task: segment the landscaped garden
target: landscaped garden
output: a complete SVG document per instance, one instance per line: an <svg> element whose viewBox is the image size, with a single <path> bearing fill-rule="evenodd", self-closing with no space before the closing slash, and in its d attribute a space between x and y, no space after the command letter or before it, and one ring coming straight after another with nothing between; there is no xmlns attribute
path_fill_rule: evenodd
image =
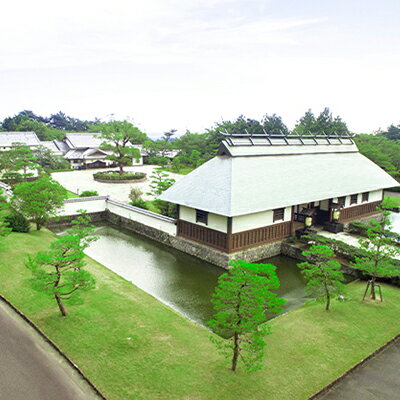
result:
<svg viewBox="0 0 400 400"><path fill-rule="evenodd" d="M87 268L97 280L96 289L85 293L84 305L68 305L69 317L60 317L54 300L33 291L28 281L31 272L24 266L25 256L47 248L55 235L43 228L28 234L12 233L3 239L4 244L0 256L0 291L51 337L82 369L101 391L110 399L180 399L184 398L209 399L230 399L234 397L245 399L305 399L336 378L394 336L400 331L400 289L384 284L384 302L361 301L365 283L355 282L347 286L346 301L334 300L330 312L325 312L323 303L312 301L271 321L272 334L266 337L267 344L264 365L260 371L249 373L241 369L234 373L229 370L229 362L217 352L209 339L211 333L191 322L101 265L87 257Z"/></svg>

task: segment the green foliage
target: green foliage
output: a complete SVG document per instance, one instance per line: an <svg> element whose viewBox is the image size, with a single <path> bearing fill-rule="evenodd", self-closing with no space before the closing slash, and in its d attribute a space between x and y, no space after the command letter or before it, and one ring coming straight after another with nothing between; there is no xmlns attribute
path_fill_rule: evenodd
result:
<svg viewBox="0 0 400 400"><path fill-rule="evenodd" d="M331 297L333 293L339 293L343 291L344 286L343 282L344 278L340 263L332 258L336 257L335 254L328 246L322 245L312 245L309 250L301 253L309 260L298 265L307 282L307 289L312 293L323 293L326 299L326 310L329 311Z"/></svg>
<svg viewBox="0 0 400 400"><path fill-rule="evenodd" d="M55 241L51 243L49 251L40 251L33 257L29 256L25 266L31 271L33 276L30 282L34 290L55 298L62 316L66 316L67 314L63 301L67 300L72 304L78 304L81 302L80 293L94 288L96 282L89 272L83 269L85 265L84 258L85 256L84 251L96 237L90 236L94 229L89 224L91 218L84 213L73 221L73 228L69 229L66 234L61 236Z"/></svg>
<svg viewBox="0 0 400 400"><path fill-rule="evenodd" d="M370 228L370 224L368 224L360 222L353 222L349 223L349 231L364 237L368 237L368 231ZM399 234L388 229L386 229L383 233L386 237L390 239L390 241L391 245L400 246L400 234Z"/></svg>
<svg viewBox="0 0 400 400"><path fill-rule="evenodd" d="M15 210L36 223L37 231L52 217L56 216L58 211L64 205L64 201L67 197L67 192L65 188L48 176L43 176L33 182L26 182L16 185L13 192L13 196L11 200L12 205Z"/></svg>
<svg viewBox="0 0 400 400"><path fill-rule="evenodd" d="M155 197L157 197L158 196L170 187L175 183L175 179L171 178L169 178L170 175L166 173L160 168L156 168L153 170L153 174L149 177L153 179L152 180L150 184L150 192L146 193Z"/></svg>
<svg viewBox="0 0 400 400"><path fill-rule="evenodd" d="M131 164L134 158L138 163L141 155L139 149L131 146L134 144L142 143L147 139L147 135L139 130L138 128L128 121L116 121L114 120L109 122L101 124L99 127L101 131L100 138L105 140L100 147L101 149L110 151L113 153L105 157L107 159L113 161L119 166L119 171L121 175L124 174L123 167Z"/></svg>
<svg viewBox="0 0 400 400"><path fill-rule="evenodd" d="M80 197L94 197L99 195L97 191L93 190L86 190L82 192L79 196Z"/></svg>
<svg viewBox="0 0 400 400"><path fill-rule="evenodd" d="M226 340L213 337L212 340L223 353L232 358L231 370L235 371L240 357L247 370L258 370L261 366L265 348L264 336L271 332L266 324L268 318L266 313L277 313L281 311L285 300L276 296L271 290L279 288L280 283L275 271L276 267L269 264L254 264L241 260L229 262L232 268L226 273L220 276L212 300L215 312L214 318L207 325L215 332L220 335L232 334L231 338Z"/></svg>
<svg viewBox="0 0 400 400"><path fill-rule="evenodd" d="M400 140L400 124L396 126L392 124L386 129L388 130L379 132L379 135L385 136L387 139L392 140Z"/></svg>
<svg viewBox="0 0 400 400"><path fill-rule="evenodd" d="M132 173L125 173L122 175L119 173L115 171L102 171L94 174L93 173L93 177L96 179L109 180L132 180L132 181L145 179L144 178L146 177L146 173L138 173L140 172Z"/></svg>
<svg viewBox="0 0 400 400"><path fill-rule="evenodd" d="M317 118L310 109L306 112L304 116L300 118L295 127L292 133L301 135L314 134L326 134L328 135L337 133L338 134L349 134L349 131L345 122L339 116L333 117L331 112L330 112L329 108L326 108L319 114Z"/></svg>
<svg viewBox="0 0 400 400"><path fill-rule="evenodd" d="M141 189L137 187L132 187L129 195L129 199L132 201L136 201L142 198L143 193Z"/></svg>
<svg viewBox="0 0 400 400"><path fill-rule="evenodd" d="M137 187L133 187L130 192L129 197L130 201L131 199L130 205L138 207L144 209L149 209L149 205L147 203L142 197L143 193L141 189Z"/></svg>
<svg viewBox="0 0 400 400"><path fill-rule="evenodd" d="M12 180L16 182L23 180L25 180L29 177L35 175L30 171L35 170L39 167L36 156L32 152L29 146L22 143L13 143L10 150L2 152L2 168L6 173L2 175L9 181Z"/></svg>
<svg viewBox="0 0 400 400"><path fill-rule="evenodd" d="M170 203L162 200L156 199L151 202L153 203L157 210L156 212L158 212L163 215L173 218L177 218L177 208L176 204Z"/></svg>
<svg viewBox="0 0 400 400"><path fill-rule="evenodd" d="M14 232L28 233L30 230L30 224L28 220L21 214L17 213L13 213L8 215L7 215L4 220L6 224L8 224L9 228Z"/></svg>
<svg viewBox="0 0 400 400"><path fill-rule="evenodd" d="M325 245L332 249L337 256L343 257L353 262L357 257L364 257L366 252L362 249L348 244L339 240L324 237L324 236L316 234L308 234L301 237L299 240L305 243L314 243L318 244Z"/></svg>
<svg viewBox="0 0 400 400"><path fill-rule="evenodd" d="M145 200L141 198L137 199L130 202L130 205L147 210L149 209L149 206Z"/></svg>
<svg viewBox="0 0 400 400"><path fill-rule="evenodd" d="M391 222L389 218L390 212L381 208L382 219L378 221L373 219L369 221L369 226L366 233L366 237L359 239L360 246L364 251L364 257L355 257L355 261L352 265L353 267L366 272L371 278L370 283L372 300L376 300L375 287L377 278L390 277L396 277L400 276L400 268L397 262L393 259L400 254L400 249L393 246L391 238L387 236L387 231L391 231Z"/></svg>
<svg viewBox="0 0 400 400"><path fill-rule="evenodd" d="M63 157L59 155L55 155L51 150L43 146L39 146L34 152L37 160L36 160L39 165L48 170L70 170L70 163Z"/></svg>
<svg viewBox="0 0 400 400"><path fill-rule="evenodd" d="M356 136L355 140L360 152L390 174L396 179L400 181L400 140L390 140L384 136L377 136L364 134Z"/></svg>
<svg viewBox="0 0 400 400"><path fill-rule="evenodd" d="M159 157L153 156L155 157L148 157L147 162L147 164L154 165L158 165L162 167L165 167L168 163L168 159L165 157Z"/></svg>
<svg viewBox="0 0 400 400"><path fill-rule="evenodd" d="M2 243L1 240L4 236L6 236L11 232L11 228L9 227L7 222L5 220L7 216L6 212L5 211L8 207L8 202L7 204L6 198L3 194L3 189L0 188L0 247Z"/></svg>

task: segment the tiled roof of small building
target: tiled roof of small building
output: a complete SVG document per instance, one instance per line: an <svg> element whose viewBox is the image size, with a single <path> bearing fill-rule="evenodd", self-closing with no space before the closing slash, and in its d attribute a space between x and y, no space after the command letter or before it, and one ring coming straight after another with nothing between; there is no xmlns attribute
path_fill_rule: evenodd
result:
<svg viewBox="0 0 400 400"><path fill-rule="evenodd" d="M34 132L0 132L0 147L8 147L15 143L23 143L29 146L36 146L40 145L40 141L37 136Z"/></svg>

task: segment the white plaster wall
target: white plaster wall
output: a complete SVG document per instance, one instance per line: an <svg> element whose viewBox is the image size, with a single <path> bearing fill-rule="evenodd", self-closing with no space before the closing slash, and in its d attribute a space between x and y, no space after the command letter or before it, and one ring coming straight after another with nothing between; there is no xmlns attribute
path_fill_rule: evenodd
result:
<svg viewBox="0 0 400 400"><path fill-rule="evenodd" d="M382 200L382 194L383 190L375 190L377 191L373 191L369 192L369 198L368 202L362 202L362 193L359 193L357 199L357 204L350 204L350 196L346 196L345 203L345 207L348 208L360 205L361 204L365 204ZM337 198L334 198L333 201L337 203Z"/></svg>
<svg viewBox="0 0 400 400"><path fill-rule="evenodd" d="M208 214L208 224L206 225L202 223L196 223L196 211L195 209L183 206L180 206L179 209L180 210L179 214L179 218L186 221L202 226L222 232L227 233L227 217L211 213Z"/></svg>
<svg viewBox="0 0 400 400"><path fill-rule="evenodd" d="M154 228L175 236L176 234L176 224L160 219L155 216L154 217L150 215L141 213L140 211L136 211L129 209L123 207L115 204L107 203L107 207L109 211L115 214L143 224Z"/></svg>
<svg viewBox="0 0 400 400"><path fill-rule="evenodd" d="M279 223L284 222L290 221L292 217L292 207L286 207L284 213L284 221L279 221L273 222L273 210L269 210L262 212L235 217L233 217L232 222L232 233L235 233L258 228Z"/></svg>
<svg viewBox="0 0 400 400"><path fill-rule="evenodd" d="M60 216L67 216L79 214L78 210L85 210L89 213L102 212L106 210L106 199L101 199L97 200L89 200L91 201L85 200L80 201L68 202L64 203L64 207L59 213Z"/></svg>

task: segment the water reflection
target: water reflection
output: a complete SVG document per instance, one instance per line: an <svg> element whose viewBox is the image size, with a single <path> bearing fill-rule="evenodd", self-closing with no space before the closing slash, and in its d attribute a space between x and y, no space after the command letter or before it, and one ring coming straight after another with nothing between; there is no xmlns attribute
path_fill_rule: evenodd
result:
<svg viewBox="0 0 400 400"><path fill-rule="evenodd" d="M86 251L88 255L161 301L167 304L187 317L202 325L212 317L212 308L210 300L219 276L224 273L223 269L180 252L137 234L113 226L106 225L96 227L95 234L99 237L98 241L92 243ZM281 285L277 293L288 300L284 310L286 311L303 303L308 299L304 291L304 280L293 259L281 255L264 261L276 265Z"/></svg>

